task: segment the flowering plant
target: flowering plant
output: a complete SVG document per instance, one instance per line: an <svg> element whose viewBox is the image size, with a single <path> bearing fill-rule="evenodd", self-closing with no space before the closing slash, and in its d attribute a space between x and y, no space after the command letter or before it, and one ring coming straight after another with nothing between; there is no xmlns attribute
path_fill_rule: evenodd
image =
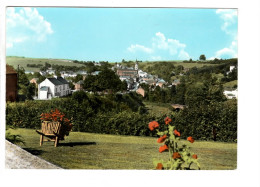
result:
<svg viewBox="0 0 260 187"><path fill-rule="evenodd" d="M164 121L165 121L166 128L167 127L165 131L160 131L157 129L161 126L158 122L154 121L150 122L148 126L151 131L157 130L157 135L161 136L157 140L158 143L164 143L164 145L159 147L159 152L162 153L168 151L169 153L169 157L168 161L164 161L161 159L154 159L153 162L156 169L164 170L182 170L187 169L187 170L191 169L191 166L193 163L197 165L198 169L200 169L200 165L197 160L198 156L190 151L190 147L184 144L180 145L177 144L180 140L181 133L171 124L173 120L168 117L166 117ZM194 140L191 136L186 139L191 143L194 143L195 140Z"/></svg>
<svg viewBox="0 0 260 187"><path fill-rule="evenodd" d="M66 131L66 135L68 136L70 131L71 131L72 127L72 125L71 121L67 118L66 119L65 114L62 113L57 109L53 110L52 109L50 113L43 113L41 114L41 118L39 118L43 121L58 122L63 126L61 127L65 127Z"/></svg>

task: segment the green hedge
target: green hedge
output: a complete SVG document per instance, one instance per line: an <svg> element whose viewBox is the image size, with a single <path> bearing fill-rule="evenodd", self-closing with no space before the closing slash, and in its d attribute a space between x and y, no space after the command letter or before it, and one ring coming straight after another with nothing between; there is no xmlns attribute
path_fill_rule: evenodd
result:
<svg viewBox="0 0 260 187"><path fill-rule="evenodd" d="M63 113L73 122L73 131L100 133L112 134L145 136L148 135L153 135L147 127L150 120L154 120L155 118L147 114L139 108L144 106L139 100L136 101L132 98L137 96L131 94L122 96L120 100L115 96L111 96L107 97L103 96L85 95L79 92L70 98L62 98L43 101L29 101L13 103L7 103L6 108L6 123L7 127L15 127L39 129L41 126L40 115L51 110L58 109Z"/></svg>
<svg viewBox="0 0 260 187"><path fill-rule="evenodd" d="M230 142L237 142L237 104L235 100L229 101L222 103L215 103L210 105L200 106L193 108L189 108L182 111L176 116L175 120L175 124L177 128L182 134L185 137L192 136L196 139L203 140L210 140Z"/></svg>
<svg viewBox="0 0 260 187"><path fill-rule="evenodd" d="M87 97L83 96L83 100L76 97L49 100L47 101L29 101L17 103L7 103L6 108L6 123L7 127L15 127L39 129L41 125L40 117L41 113L48 112L52 109L56 108L65 113L68 118L72 120L73 125L73 131L124 135L147 136L156 136L156 133L149 131L148 127L149 121L157 120L161 125L159 130L163 130L164 118L167 116L161 116L159 119L140 109L145 107L141 103L137 104L130 101L132 100L131 95L127 96L112 97L108 98L103 96L88 95ZM236 142L237 138L237 105L236 101L229 101L222 103L216 103L209 105L200 106L192 108L188 108L170 117L173 118L173 122L176 127L181 133L181 138L185 138L191 136L198 140L210 140ZM214 138L213 132L213 128L216 133Z"/></svg>

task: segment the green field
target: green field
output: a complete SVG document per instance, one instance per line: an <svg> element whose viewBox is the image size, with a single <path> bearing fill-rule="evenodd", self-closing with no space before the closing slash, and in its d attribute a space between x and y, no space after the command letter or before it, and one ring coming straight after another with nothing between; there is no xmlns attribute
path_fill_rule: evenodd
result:
<svg viewBox="0 0 260 187"><path fill-rule="evenodd" d="M223 85L225 89L226 88L232 88L236 85L238 85L238 81L236 80L228 82Z"/></svg>
<svg viewBox="0 0 260 187"><path fill-rule="evenodd" d="M27 64L40 64L44 65L45 63L46 62L52 65L54 64L56 65L71 66L75 66L80 67L84 65L74 63L70 60L64 59L54 59L36 58L31 58L17 57L7 56L6 59L6 63L13 66L16 70L19 64L21 68L22 66L25 70L34 71L40 71L40 69L39 68L27 67Z"/></svg>
<svg viewBox="0 0 260 187"><path fill-rule="evenodd" d="M200 68L204 66L214 66L217 64L213 64L207 63L209 64L198 63L200 62L196 63L186 63L180 60L181 61L169 61L169 63L173 63L176 66L181 65L185 68L190 68L195 67ZM153 66L151 65L155 62L143 62L139 64L140 67L144 69L146 69L150 66Z"/></svg>
<svg viewBox="0 0 260 187"><path fill-rule="evenodd" d="M23 57L11 56L7 56L6 59L6 63L10 65L14 66L15 69L17 69L18 65L26 70L33 71L39 71L39 68L27 67L27 64L43 64L44 66L45 62L46 62L53 65L53 64L57 65L70 66L75 66L79 67L83 66L83 65L75 63L72 62L72 60L66 59L59 59L39 58L33 58ZM199 67L198 68L205 66L211 66L216 64L212 64L192 63L185 63L181 60L177 61L169 61L169 63L174 63L176 66L181 65L185 68ZM153 62L142 62L141 64L140 62L140 67L145 69L149 66L151 66Z"/></svg>
<svg viewBox="0 0 260 187"><path fill-rule="evenodd" d="M172 114L172 110L171 110L172 108L170 104L166 103L157 103L149 102L145 101L144 103L146 108L147 108L150 114L160 117L163 115L168 115Z"/></svg>
<svg viewBox="0 0 260 187"><path fill-rule="evenodd" d="M156 142L157 138L149 137L123 136L76 132L71 132L69 136L63 141L61 141L59 146L55 148L52 142L46 142L41 146L39 146L39 142L40 136L33 129L17 129L15 130L11 130L12 133L21 135L24 139L26 145L22 145L21 147L35 155L40 157L63 168L72 169L143 169L148 170L153 169L152 158L163 158L166 160L168 156L167 152L159 154L158 149L160 145ZM183 139L180 143L185 141L191 148L192 152L198 155L198 160L200 163L202 170L232 170L237 168L237 143L231 143L211 142L203 141L196 141L192 144Z"/></svg>

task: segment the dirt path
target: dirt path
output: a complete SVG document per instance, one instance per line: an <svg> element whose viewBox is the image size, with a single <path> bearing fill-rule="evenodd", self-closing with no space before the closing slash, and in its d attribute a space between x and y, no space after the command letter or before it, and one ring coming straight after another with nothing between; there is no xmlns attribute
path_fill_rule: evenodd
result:
<svg viewBox="0 0 260 187"><path fill-rule="evenodd" d="M5 157L5 168L8 169L63 169L46 161L40 158L33 155L22 149L18 146L13 144L8 141L6 141L5 144L6 148Z"/></svg>

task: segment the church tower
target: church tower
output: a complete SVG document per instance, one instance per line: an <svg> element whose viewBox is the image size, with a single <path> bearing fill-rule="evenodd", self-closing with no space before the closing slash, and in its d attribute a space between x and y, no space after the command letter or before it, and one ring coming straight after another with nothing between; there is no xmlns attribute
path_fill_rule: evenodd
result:
<svg viewBox="0 0 260 187"><path fill-rule="evenodd" d="M138 61L136 60L135 66L135 70L138 70Z"/></svg>

